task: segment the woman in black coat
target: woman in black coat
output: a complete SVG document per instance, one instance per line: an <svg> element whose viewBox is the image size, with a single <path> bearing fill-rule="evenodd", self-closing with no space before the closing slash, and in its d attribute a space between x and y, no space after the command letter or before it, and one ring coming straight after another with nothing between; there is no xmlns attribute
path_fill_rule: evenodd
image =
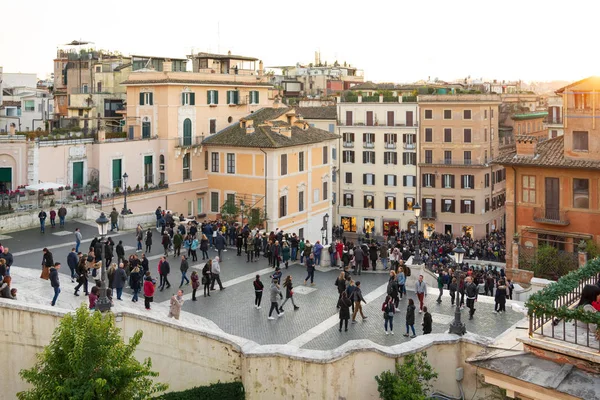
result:
<svg viewBox="0 0 600 400"><path fill-rule="evenodd" d="M344 293L346 289L346 282L345 275L344 271L342 271L337 279L336 278L335 284L337 287L339 295L338 300L342 298L342 293ZM339 304L338 307L339 309Z"/></svg>
<svg viewBox="0 0 600 400"><path fill-rule="evenodd" d="M499 313L500 312L505 312L506 297L507 289L504 280L500 280L496 289L495 298L495 312Z"/></svg>
<svg viewBox="0 0 600 400"><path fill-rule="evenodd" d="M352 302L348 297L345 290L338 301L337 307L339 308L339 316L340 320L339 327L339 331L341 332L343 323L345 326L345 331L348 331L348 322L350 318L350 309Z"/></svg>

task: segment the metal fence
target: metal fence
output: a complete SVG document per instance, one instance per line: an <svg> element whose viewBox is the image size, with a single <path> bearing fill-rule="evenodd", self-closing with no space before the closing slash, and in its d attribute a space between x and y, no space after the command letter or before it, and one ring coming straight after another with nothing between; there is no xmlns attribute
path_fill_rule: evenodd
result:
<svg viewBox="0 0 600 400"><path fill-rule="evenodd" d="M572 252L561 250L550 244L545 244L539 247L519 245L519 269L534 271L534 276L547 279L556 280L569 272L578 268L578 256L577 252Z"/></svg>

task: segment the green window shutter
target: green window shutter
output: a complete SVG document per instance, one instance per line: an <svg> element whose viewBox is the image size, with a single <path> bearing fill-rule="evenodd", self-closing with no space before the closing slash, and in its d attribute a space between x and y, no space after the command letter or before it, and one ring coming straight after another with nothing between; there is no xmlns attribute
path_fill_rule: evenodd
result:
<svg viewBox="0 0 600 400"><path fill-rule="evenodd" d="M255 100L254 102L255 104L259 104L260 100L259 102L259 91L254 91L255 96Z"/></svg>
<svg viewBox="0 0 600 400"><path fill-rule="evenodd" d="M113 188L116 187L120 187L121 185L121 159L113 159L112 164L112 172Z"/></svg>
<svg viewBox="0 0 600 400"><path fill-rule="evenodd" d="M181 99L181 105L185 105L185 95L187 94L183 93L182 92Z"/></svg>
<svg viewBox="0 0 600 400"><path fill-rule="evenodd" d="M207 104L211 104L211 92L209 89L207 92Z"/></svg>
<svg viewBox="0 0 600 400"><path fill-rule="evenodd" d="M190 105L195 105L195 93L191 92L193 93L190 93Z"/></svg>
<svg viewBox="0 0 600 400"><path fill-rule="evenodd" d="M214 104L218 104L219 103L218 96L219 92L215 90L214 93Z"/></svg>
<svg viewBox="0 0 600 400"><path fill-rule="evenodd" d="M234 104L239 104L239 91L234 91Z"/></svg>
<svg viewBox="0 0 600 400"><path fill-rule="evenodd" d="M3 167L1 168L0 169L0 182L11 182L12 170L12 168L8 167Z"/></svg>
<svg viewBox="0 0 600 400"><path fill-rule="evenodd" d="M231 91L227 91L226 94L227 92L227 104L231 104Z"/></svg>
<svg viewBox="0 0 600 400"><path fill-rule="evenodd" d="M140 105L144 105L144 93L142 92L140 92L139 97L139 103Z"/></svg>
<svg viewBox="0 0 600 400"><path fill-rule="evenodd" d="M149 93L149 105L153 105L153 93Z"/></svg>
<svg viewBox="0 0 600 400"><path fill-rule="evenodd" d="M152 155L149 155L144 157L144 164L147 165L152 165L153 157Z"/></svg>

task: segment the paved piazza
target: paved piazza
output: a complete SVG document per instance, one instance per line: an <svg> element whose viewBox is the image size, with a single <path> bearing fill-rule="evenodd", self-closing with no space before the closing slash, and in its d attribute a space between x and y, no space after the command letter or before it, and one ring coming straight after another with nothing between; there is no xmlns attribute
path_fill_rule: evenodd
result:
<svg viewBox="0 0 600 400"><path fill-rule="evenodd" d="M185 301L180 323L197 325L205 328L216 329L251 340L259 344L288 344L307 349L327 350L335 348L350 340L368 339L377 344L390 346L411 340L402 336L405 331L406 298L400 302L399 310L394 319L395 336L385 335L380 307L385 297L388 275L384 273L364 273L354 280L360 280L364 296L368 303L362 307L368 318L364 321L357 316L357 324L349 324L348 332L338 332L337 289L334 283L340 271L335 268L318 269L315 274L315 286L303 286L306 269L298 264L291 264L288 270L283 269L283 277L291 275L296 288L294 298L300 310L294 311L290 300L285 306L285 315L276 320L267 320L270 303L268 293L270 269L264 256L259 262L247 263L245 255L238 257L234 248L222 254L221 279L226 289L213 291L210 297L203 297L201 287L197 294L198 301L191 302L191 285L184 287ZM74 229L80 227L84 240L79 250L86 251L97 230L93 221L76 221L68 220L64 229L47 227L44 235L37 229L4 234L0 242L14 254L14 263L11 272L13 278L12 287L18 288L18 301L42 304L50 308L53 291L49 282L39 278L41 271L42 248L47 247L53 252L54 260L62 263L60 271L61 291L56 308L73 309L87 299L81 290L79 297L75 297L66 258L74 243ZM508 303L505 315L492 312L494 306L492 297L479 296L474 321L468 321L468 310L462 313L468 331L493 339L524 318L524 313L513 310ZM131 303L131 289L125 289L122 302L115 300L114 310L134 309L163 319L167 317L169 297L177 291L181 277L179 270L180 260L170 255L171 271L169 277L172 287L156 293L151 312L144 309L143 297L138 303ZM449 294L445 290L442 305L436 304L437 288L431 288L425 302L433 316L433 333L447 332L449 322L453 319L454 309L450 304ZM115 244L122 239L128 257L136 247L134 231L122 231L111 235ZM256 274L260 274L265 285L261 310L254 309L254 293L252 282ZM148 256L153 277L157 277L157 263L163 249L156 231L152 252ZM415 326L418 336L422 334L422 315L417 313ZM189 276L194 269L200 272L204 264L200 256L198 264L190 264ZM410 286L408 296L418 301ZM216 255L216 251L210 249L211 258Z"/></svg>

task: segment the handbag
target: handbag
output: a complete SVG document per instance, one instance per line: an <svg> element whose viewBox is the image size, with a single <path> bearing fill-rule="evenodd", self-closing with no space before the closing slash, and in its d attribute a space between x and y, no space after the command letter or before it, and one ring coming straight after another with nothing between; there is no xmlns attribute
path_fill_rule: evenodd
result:
<svg viewBox="0 0 600 400"><path fill-rule="evenodd" d="M207 276L203 276L202 279L202 284L204 285L208 284L208 280Z"/></svg>

